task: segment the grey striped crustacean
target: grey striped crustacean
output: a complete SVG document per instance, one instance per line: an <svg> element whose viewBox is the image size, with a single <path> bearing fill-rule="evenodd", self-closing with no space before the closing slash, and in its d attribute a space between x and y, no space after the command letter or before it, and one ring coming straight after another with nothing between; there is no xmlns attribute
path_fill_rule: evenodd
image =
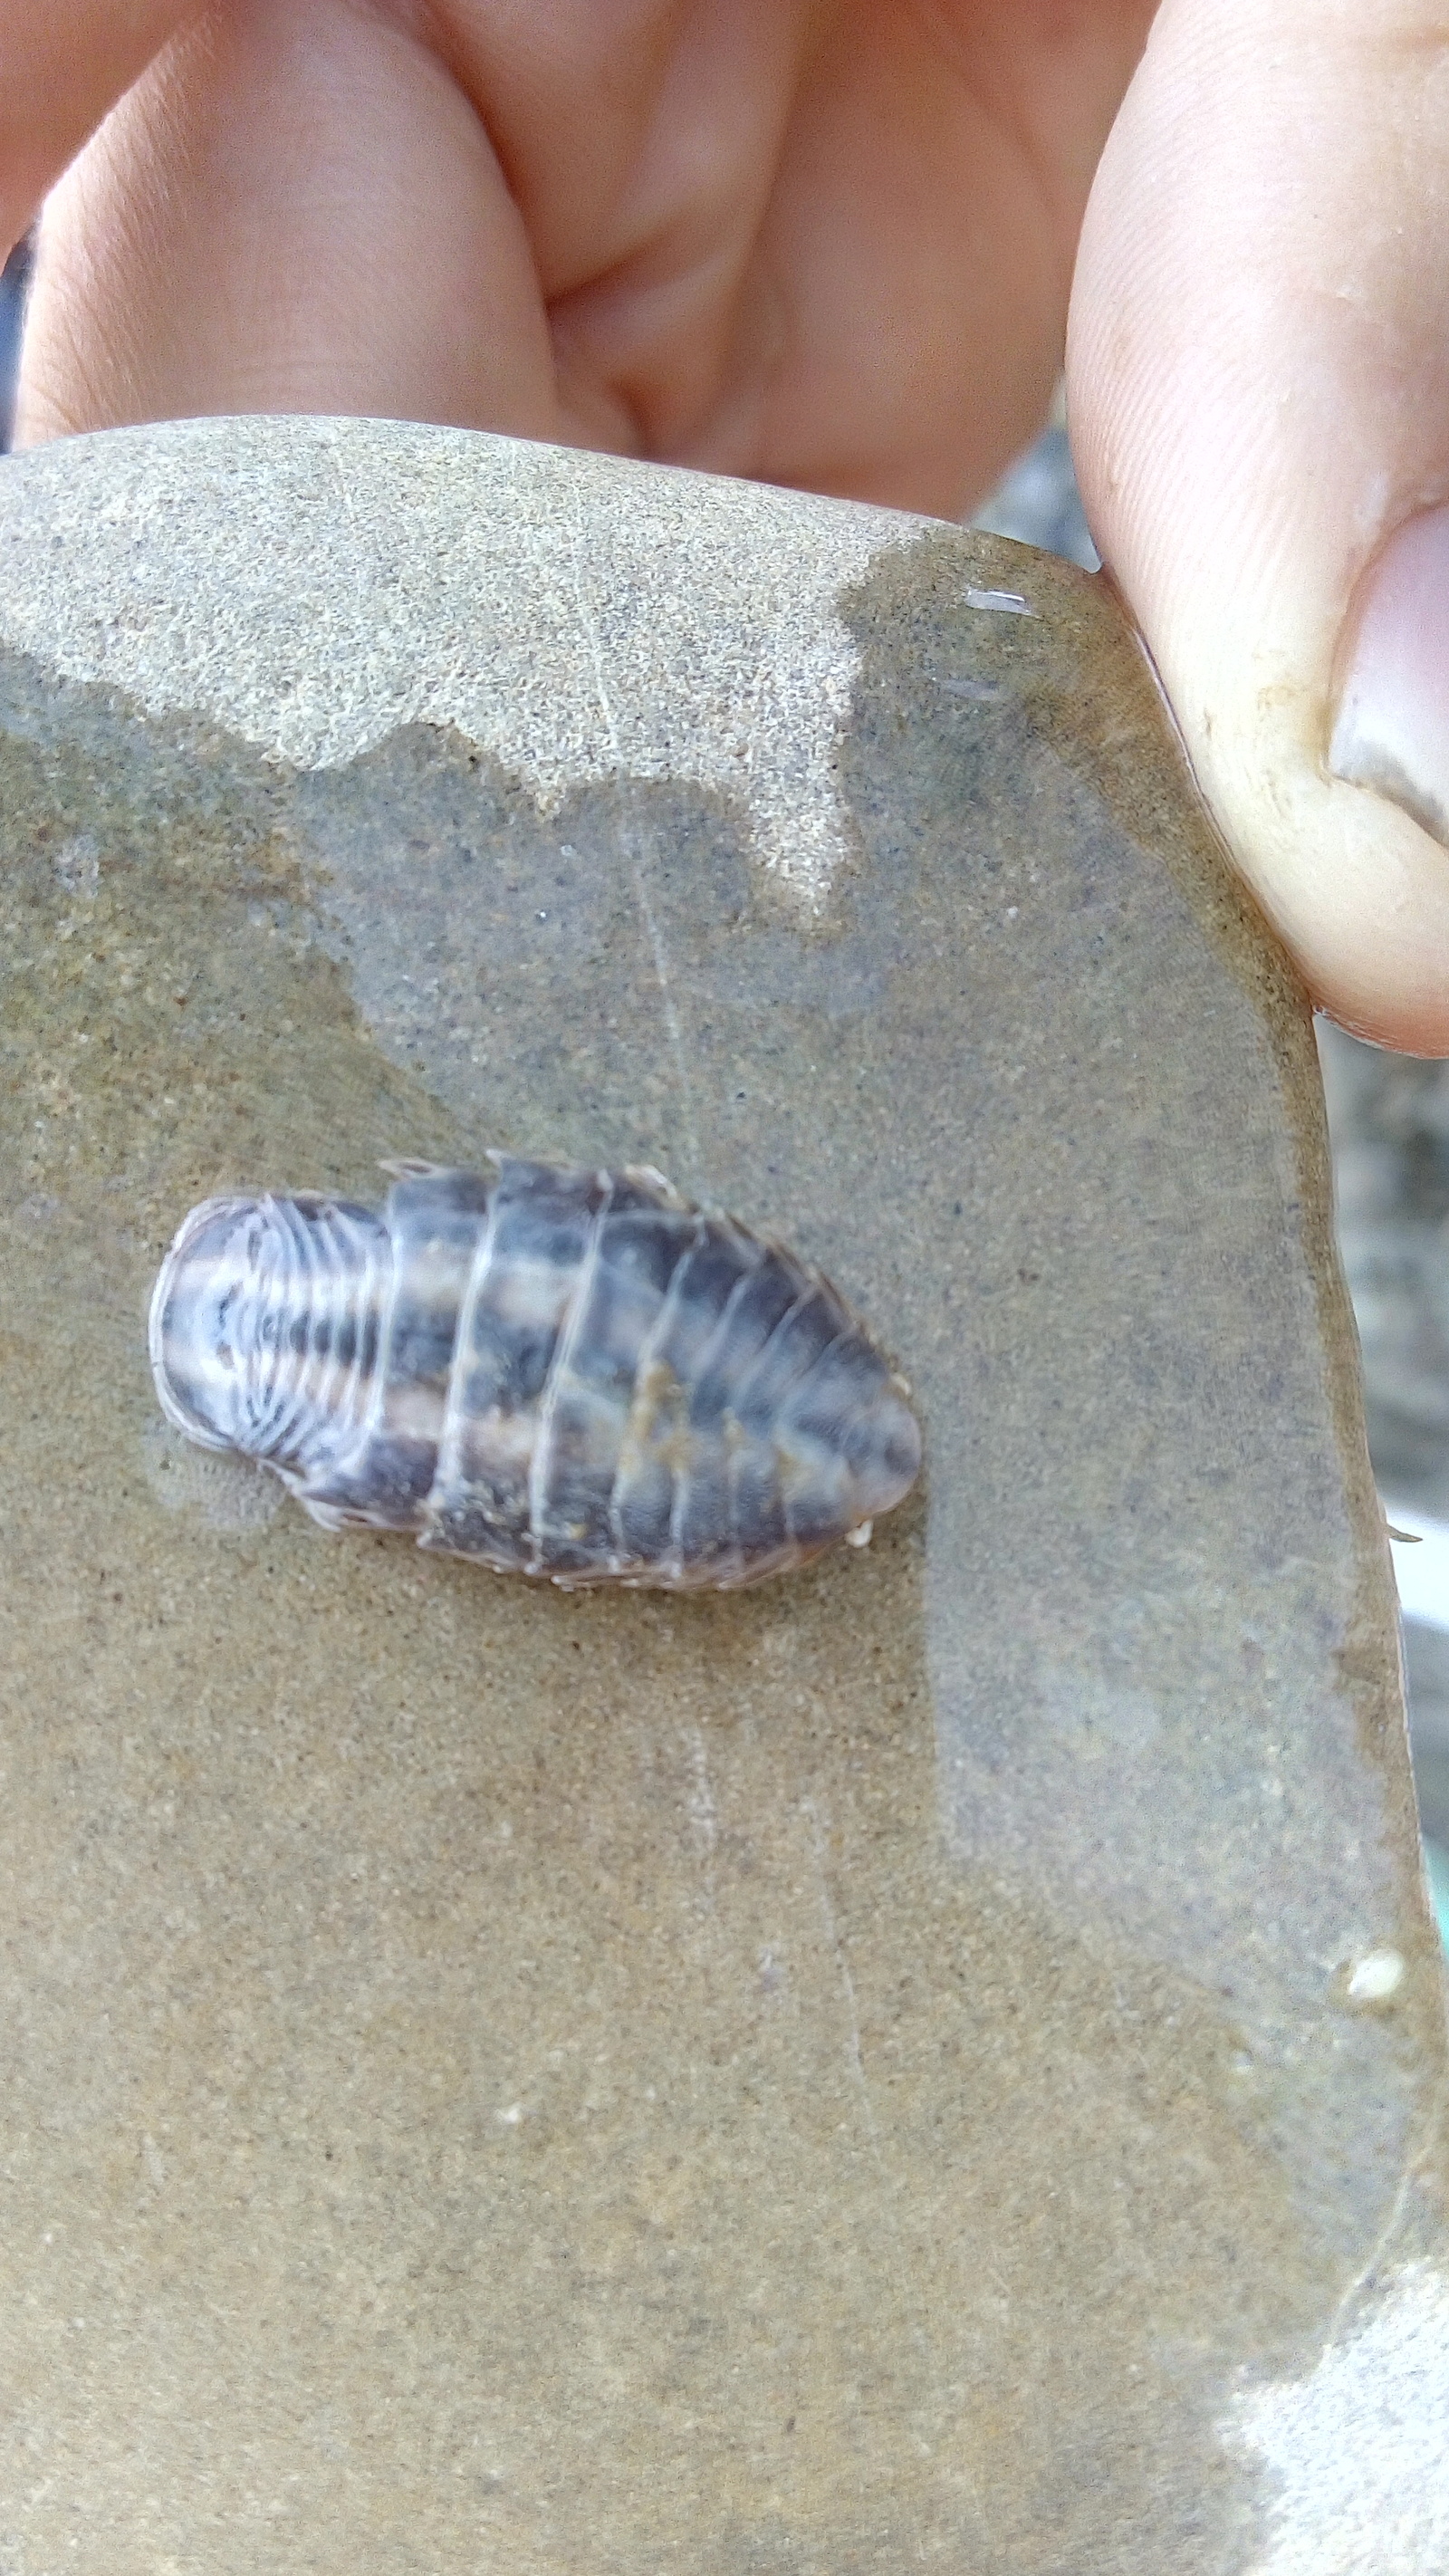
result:
<svg viewBox="0 0 1449 2576"><path fill-rule="evenodd" d="M206 1447L237 1450L270 1466L320 1523L413 1530L420 1544L561 1583L730 1588L800 1564L843 1537L860 1542L915 1481L922 1447L903 1381L831 1284L786 1248L685 1202L656 1171L561 1169L499 1154L492 1176L400 1162L382 1214L318 1194L213 1198L190 1212L158 1275L150 1312L150 1353L159 1400L172 1423Z"/></svg>

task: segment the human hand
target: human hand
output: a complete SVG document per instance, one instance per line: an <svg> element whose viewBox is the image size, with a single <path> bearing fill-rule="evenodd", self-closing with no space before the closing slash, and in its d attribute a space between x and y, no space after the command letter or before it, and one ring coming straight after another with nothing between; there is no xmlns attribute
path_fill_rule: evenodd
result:
<svg viewBox="0 0 1449 2576"><path fill-rule="evenodd" d="M1300 964L1315 998L1357 1033L1414 1053L1449 1055L1449 444L1449 56L1441 16L1417 0L1166 0L1097 172L1080 246L1069 338L1068 378L1077 471L1093 533L1149 643L1196 771L1238 864Z"/></svg>
<svg viewBox="0 0 1449 2576"><path fill-rule="evenodd" d="M1328 777L1336 666L1354 587L1389 532L1446 488L1434 445L1448 355L1434 253L1439 82L1423 0L1165 0L1134 81L1153 0L718 0L216 0L51 0L0 0L0 179L12 238L62 170L43 219L20 395L20 441L179 413L269 410L389 414L505 430L963 515L1041 421L1056 371L1079 228L1068 377L1074 444L1093 529L1158 662L1199 774L1238 861L1324 1002L1354 1027L1402 1046L1449 1052L1449 856L1411 814L1449 807L1449 718L1435 731L1427 613L1414 685L1359 685L1338 762L1389 792Z"/></svg>

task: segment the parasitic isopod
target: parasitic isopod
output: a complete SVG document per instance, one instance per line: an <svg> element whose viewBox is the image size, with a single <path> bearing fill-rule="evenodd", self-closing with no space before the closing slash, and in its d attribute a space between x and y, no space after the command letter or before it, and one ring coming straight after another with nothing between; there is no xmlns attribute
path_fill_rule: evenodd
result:
<svg viewBox="0 0 1449 2576"><path fill-rule="evenodd" d="M787 1248L687 1202L654 1170L565 1169L498 1154L490 1177L410 1161L386 1166L395 1177L382 1213L315 1193L211 1198L187 1215L159 1272L150 1309L150 1356L164 1413L193 1440L266 1463L325 1527L359 1524L416 1532L419 1544L562 1584L731 1588L798 1565L844 1537L863 1544L873 1518L899 1504L918 1474L922 1443L904 1383L833 1286Z"/></svg>

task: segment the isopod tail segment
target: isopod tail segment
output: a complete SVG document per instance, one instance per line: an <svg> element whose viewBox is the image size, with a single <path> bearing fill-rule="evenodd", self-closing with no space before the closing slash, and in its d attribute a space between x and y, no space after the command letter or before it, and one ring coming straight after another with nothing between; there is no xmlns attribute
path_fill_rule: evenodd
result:
<svg viewBox="0 0 1449 2576"><path fill-rule="evenodd" d="M844 1537L864 1545L872 1521L901 1501L920 1468L920 1432L901 1381L859 1318L814 1266L727 1216L693 1206L651 1167L558 1168L499 1153L488 1176L410 1160L393 1163L382 1213L315 1193L208 1200L185 1220L158 1277L150 1318L151 1360L163 1409L190 1438L255 1457L273 1469L320 1522L412 1530L422 1545L561 1584L731 1588L801 1564Z"/></svg>

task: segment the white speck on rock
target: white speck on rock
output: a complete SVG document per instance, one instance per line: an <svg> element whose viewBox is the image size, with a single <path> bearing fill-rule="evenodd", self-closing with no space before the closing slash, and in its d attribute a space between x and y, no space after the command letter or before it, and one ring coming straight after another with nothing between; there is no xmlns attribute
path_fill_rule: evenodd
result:
<svg viewBox="0 0 1449 2576"><path fill-rule="evenodd" d="M1405 1963L1401 1955L1391 1947L1370 1951L1355 1963L1348 1977L1346 1992L1349 2000L1356 2003L1372 2003L1386 2000L1396 1992L1404 1977ZM1449 2355L1445 2366L1449 2369Z"/></svg>
<svg viewBox="0 0 1449 2576"><path fill-rule="evenodd" d="M968 588L965 594L967 605L976 610L1035 617L1036 612L1022 595L1002 590Z"/></svg>

